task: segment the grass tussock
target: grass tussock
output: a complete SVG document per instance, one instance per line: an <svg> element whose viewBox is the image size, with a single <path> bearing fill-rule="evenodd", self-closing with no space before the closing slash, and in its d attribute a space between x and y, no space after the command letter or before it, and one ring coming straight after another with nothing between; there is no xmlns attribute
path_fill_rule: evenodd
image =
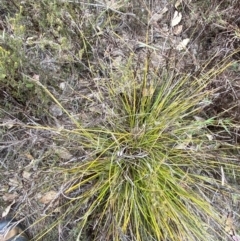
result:
<svg viewBox="0 0 240 241"><path fill-rule="evenodd" d="M69 168L60 171L66 178L63 184L63 196L70 200L62 207L64 211L58 221L71 217L78 217L76 233L76 240L174 240L214 240L220 233L222 223L219 211L211 202L218 189L226 184L221 172L230 173L234 165L235 158L229 159L233 146L219 139L216 134L209 130L209 126L228 130L231 126L230 121L220 120L216 117L206 118L202 116L202 110L209 105L213 92L207 88L211 79L229 66L225 62L221 67L207 72L196 78L190 75L183 75L167 72L163 70L153 73L149 72L147 66L142 72L131 67L126 67L118 83L114 81L106 86L109 94L108 111L104 126L99 126L95 128L84 128L74 120L76 128L71 130L63 129L59 131L66 140L79 143L79 147L86 151L85 159ZM57 225L57 220L52 226Z"/></svg>

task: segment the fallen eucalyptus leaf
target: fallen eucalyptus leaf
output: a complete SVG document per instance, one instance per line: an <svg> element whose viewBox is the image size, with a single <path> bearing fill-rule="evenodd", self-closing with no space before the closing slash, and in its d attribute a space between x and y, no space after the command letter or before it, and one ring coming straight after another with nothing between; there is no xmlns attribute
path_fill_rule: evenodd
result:
<svg viewBox="0 0 240 241"><path fill-rule="evenodd" d="M181 12L175 11L174 14L173 18L171 22L171 27L173 27L179 24L182 18L182 16Z"/></svg>
<svg viewBox="0 0 240 241"><path fill-rule="evenodd" d="M22 175L23 177L24 178L30 180L30 178L32 174L33 173L31 173L27 171L23 171Z"/></svg>
<svg viewBox="0 0 240 241"><path fill-rule="evenodd" d="M177 50L180 51L186 49L187 46L190 40L191 39L187 38L183 40L181 40L183 41L179 43L176 47Z"/></svg>
<svg viewBox="0 0 240 241"><path fill-rule="evenodd" d="M11 202L16 201L14 200L20 196L15 192L13 193L5 193L2 198L4 198L2 199L6 202Z"/></svg>
<svg viewBox="0 0 240 241"><path fill-rule="evenodd" d="M55 191L48 191L50 192L46 192L39 201L44 204L48 204L55 199L56 199L57 195L57 192Z"/></svg>

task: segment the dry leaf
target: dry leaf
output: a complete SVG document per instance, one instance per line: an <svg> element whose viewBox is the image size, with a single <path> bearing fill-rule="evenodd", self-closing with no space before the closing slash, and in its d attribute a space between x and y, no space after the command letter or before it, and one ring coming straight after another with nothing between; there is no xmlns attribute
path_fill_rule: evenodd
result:
<svg viewBox="0 0 240 241"><path fill-rule="evenodd" d="M15 192L16 193L6 193L2 196L4 197L2 197L5 202L11 202L16 201L14 200L20 196Z"/></svg>
<svg viewBox="0 0 240 241"><path fill-rule="evenodd" d="M23 171L22 175L23 177L24 178L29 180L32 174L33 173L31 173L27 171Z"/></svg>
<svg viewBox="0 0 240 241"><path fill-rule="evenodd" d="M175 10L173 18L171 22L171 27L173 27L179 24L182 18L182 14L180 12L176 11Z"/></svg>
<svg viewBox="0 0 240 241"><path fill-rule="evenodd" d="M29 153L25 153L24 155L27 159L32 160L35 158Z"/></svg>
<svg viewBox="0 0 240 241"><path fill-rule="evenodd" d="M183 40L181 40L183 41L179 43L176 47L177 50L180 51L186 49L187 46L190 40L191 39L187 38Z"/></svg>
<svg viewBox="0 0 240 241"><path fill-rule="evenodd" d="M72 156L72 154L70 154L70 152L66 149L62 147L63 148L54 148L55 153L61 158L65 160L69 160Z"/></svg>
<svg viewBox="0 0 240 241"><path fill-rule="evenodd" d="M55 191L50 191L46 193L45 193L41 199L39 201L44 204L49 204L52 200L56 199L57 195L57 192Z"/></svg>
<svg viewBox="0 0 240 241"><path fill-rule="evenodd" d="M177 35L181 34L183 27L183 25L177 25L179 26L175 26L173 30L173 34L176 35Z"/></svg>
<svg viewBox="0 0 240 241"><path fill-rule="evenodd" d="M7 216L9 213L12 206L15 202L15 200L13 200L11 204L8 206L7 207L3 212L2 214L2 218Z"/></svg>

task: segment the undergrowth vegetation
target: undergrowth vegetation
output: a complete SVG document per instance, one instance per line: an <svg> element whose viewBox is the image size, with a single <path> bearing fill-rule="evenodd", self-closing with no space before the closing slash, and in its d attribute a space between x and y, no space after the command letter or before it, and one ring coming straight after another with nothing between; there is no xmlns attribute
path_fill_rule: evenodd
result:
<svg viewBox="0 0 240 241"><path fill-rule="evenodd" d="M185 47L172 55L177 40L170 37L160 43L168 49L158 52L159 46L151 46L163 36L157 31L158 37L151 36L151 31L155 31L150 22L154 4L150 1L112 1L105 3L98 1L33 1L29 0L20 2L14 1L3 1L0 5L8 13L0 12L4 19L1 23L0 62L1 99L2 139L7 140L1 149L9 154L2 154L2 166L7 170L14 168L16 160L24 173L23 179L29 189L17 201L23 204L12 210L20 217L29 214L25 221L32 240L67 240L169 241L225 240L224 236L236 237L234 227L226 228L226 221L223 217L227 205L221 199L231 193L238 194L239 166L238 122L229 115L228 109L215 112L214 101L221 95L215 83L223 75L239 68L238 56L239 50L235 49L222 55L217 51L209 58L198 59L192 50ZM179 12L194 14L194 3L188 4L180 0ZM209 35L206 40L201 47L209 44ZM44 193L55 194L44 199ZM234 29L234 42L239 40ZM212 16L207 19L207 24L212 21ZM134 26L141 28L139 34ZM170 0L168 8L173 4ZM14 148L18 151L9 152Z"/></svg>

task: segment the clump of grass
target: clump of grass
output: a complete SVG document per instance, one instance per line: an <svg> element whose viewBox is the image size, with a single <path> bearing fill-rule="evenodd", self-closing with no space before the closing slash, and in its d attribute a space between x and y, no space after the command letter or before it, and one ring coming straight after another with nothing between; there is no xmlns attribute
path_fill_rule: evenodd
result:
<svg viewBox="0 0 240 241"><path fill-rule="evenodd" d="M151 73L147 67L141 72L128 66L122 74L120 82L114 82L108 85L108 90L110 94L109 113L105 126L100 126L96 128L82 128L80 124L74 121L77 127L71 130L64 129L60 130L62 136L66 139L79 143L79 148L85 149L86 157L81 162L60 171L66 178L63 195L70 200L63 207L63 212L59 220L75 216L77 227L76 240L195 240L215 240L222 225L218 208L211 203L211 199L224 182L221 171L231 172L232 167L238 173L238 168L227 158L234 147L217 138L215 134L209 130L208 126L216 127L228 130L230 123L213 117L203 119L201 114L205 106L209 104L212 91L207 88L212 78L227 68L228 64L224 64L220 67L209 71L196 78L190 75L184 75L162 71ZM57 220L53 225L57 225Z"/></svg>

